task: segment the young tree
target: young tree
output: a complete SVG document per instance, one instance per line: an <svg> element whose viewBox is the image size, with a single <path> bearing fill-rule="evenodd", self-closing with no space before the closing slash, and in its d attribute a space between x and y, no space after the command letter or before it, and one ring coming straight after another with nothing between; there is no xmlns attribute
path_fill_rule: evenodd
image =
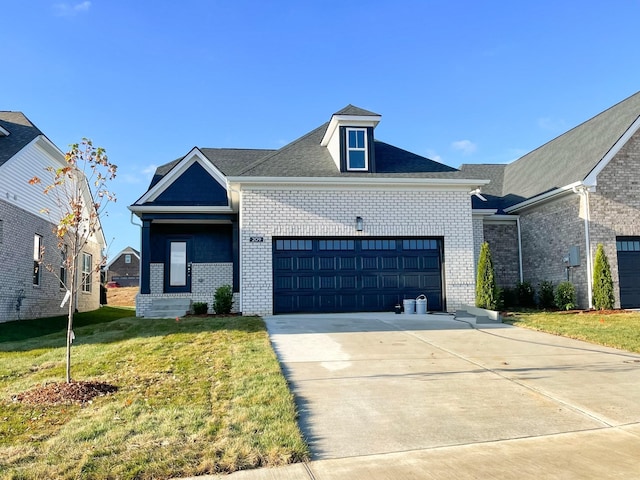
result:
<svg viewBox="0 0 640 480"><path fill-rule="evenodd" d="M105 260L104 256L87 270L83 269L83 277L78 279L79 257L100 228L100 217L109 202L116 200L115 195L106 188L109 181L115 178L117 166L109 162L106 152L103 148L93 146L92 141L85 138L78 144L73 144L65 155L65 164L58 169L50 166L45 169L51 181L44 188L43 193L49 197L48 205L54 205L54 211L45 207L42 212L48 214L54 226L53 232L57 239L60 252L52 254L51 258L59 259L61 254L63 258L62 270L58 270L59 264L45 261L44 247L41 253L41 264L58 278L67 292L65 298L68 303L68 316L66 350L66 382L71 383L71 345L74 337L73 330L73 320L78 289L83 283L89 280L87 276L99 271ZM29 180L29 184L36 185L44 182L36 176Z"/></svg>
<svg viewBox="0 0 640 480"><path fill-rule="evenodd" d="M476 307L494 310L497 308L498 300L498 289L495 280L495 274L488 242L484 242L481 247L478 261L476 287Z"/></svg>
<svg viewBox="0 0 640 480"><path fill-rule="evenodd" d="M593 307L598 310L612 309L614 305L613 281L609 264L608 259L604 251L603 245L599 243L596 250L593 275Z"/></svg>

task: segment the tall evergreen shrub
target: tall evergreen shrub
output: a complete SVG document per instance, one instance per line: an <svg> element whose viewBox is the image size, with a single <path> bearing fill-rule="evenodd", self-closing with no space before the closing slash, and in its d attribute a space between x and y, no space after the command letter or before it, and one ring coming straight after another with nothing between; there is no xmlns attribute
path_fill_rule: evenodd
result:
<svg viewBox="0 0 640 480"><path fill-rule="evenodd" d="M614 305L613 282L608 259L604 251L603 245L599 243L596 250L593 274L593 305L595 309L600 310L612 309Z"/></svg>
<svg viewBox="0 0 640 480"><path fill-rule="evenodd" d="M494 310L497 308L498 300L498 289L495 280L495 274L489 244L485 241L481 247L478 262L476 285L476 307Z"/></svg>

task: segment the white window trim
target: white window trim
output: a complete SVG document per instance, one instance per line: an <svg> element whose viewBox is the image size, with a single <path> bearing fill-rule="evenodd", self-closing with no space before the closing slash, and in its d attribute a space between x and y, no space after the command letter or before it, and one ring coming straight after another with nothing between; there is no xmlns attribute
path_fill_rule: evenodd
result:
<svg viewBox="0 0 640 480"><path fill-rule="evenodd" d="M84 252L82 254L81 283L81 291L84 293L92 293L92 275L93 271L92 260L92 255ZM89 270L85 270L85 258L89 257Z"/></svg>
<svg viewBox="0 0 640 480"><path fill-rule="evenodd" d="M368 144L368 132L366 128L346 128L346 136L345 140L346 146L346 167L347 171L369 171ZM357 132L361 131L364 132L364 148L349 148L349 135L351 131ZM360 168L355 168L350 166L350 151L360 151L364 152L364 156L365 162L364 167Z"/></svg>

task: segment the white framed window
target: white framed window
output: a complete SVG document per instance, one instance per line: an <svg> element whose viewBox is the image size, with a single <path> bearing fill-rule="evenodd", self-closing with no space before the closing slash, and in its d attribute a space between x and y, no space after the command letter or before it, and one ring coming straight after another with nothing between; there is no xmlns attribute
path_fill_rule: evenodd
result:
<svg viewBox="0 0 640 480"><path fill-rule="evenodd" d="M92 256L86 253L82 253L81 271L82 277L82 292L89 293L92 291Z"/></svg>
<svg viewBox="0 0 640 480"><path fill-rule="evenodd" d="M60 285L60 289L66 289L67 277L67 247L65 244L60 251L61 254L59 275Z"/></svg>
<svg viewBox="0 0 640 480"><path fill-rule="evenodd" d="M131 264L131 254L125 254L124 260L125 258L125 264Z"/></svg>
<svg viewBox="0 0 640 480"><path fill-rule="evenodd" d="M33 254L33 286L39 286L41 281L41 270L40 266L42 253L42 236L37 234L34 235Z"/></svg>
<svg viewBox="0 0 640 480"><path fill-rule="evenodd" d="M364 128L346 128L347 156L347 170L354 171L364 171L368 170L367 130Z"/></svg>

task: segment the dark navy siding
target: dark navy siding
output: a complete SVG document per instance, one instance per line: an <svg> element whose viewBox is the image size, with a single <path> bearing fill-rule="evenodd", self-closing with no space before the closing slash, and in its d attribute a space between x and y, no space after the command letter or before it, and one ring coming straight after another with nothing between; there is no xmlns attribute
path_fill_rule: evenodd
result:
<svg viewBox="0 0 640 480"><path fill-rule="evenodd" d="M178 237L191 239L192 244L191 261L195 263L210 263L233 262L233 225L205 224L196 225L176 224L153 224L151 228L150 252L150 263L165 263L167 256L167 241Z"/></svg>
<svg viewBox="0 0 640 480"><path fill-rule="evenodd" d="M174 205L179 206L183 205L196 206L224 206L228 205L228 201L226 189L215 180L200 164L196 162L190 167L165 190L155 201L149 204L154 205Z"/></svg>

